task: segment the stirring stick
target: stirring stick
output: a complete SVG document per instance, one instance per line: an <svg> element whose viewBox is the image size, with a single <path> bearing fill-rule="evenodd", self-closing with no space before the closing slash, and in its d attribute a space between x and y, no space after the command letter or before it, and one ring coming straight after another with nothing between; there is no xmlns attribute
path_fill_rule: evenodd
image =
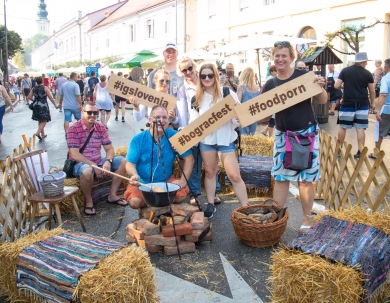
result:
<svg viewBox="0 0 390 303"><path fill-rule="evenodd" d="M134 180L132 180L128 178L115 173L104 169L95 165L90 165L94 168L96 168L110 174L132 182ZM143 186L150 189L155 192L163 192L165 191L161 188L156 186L151 186L144 184L140 184Z"/></svg>

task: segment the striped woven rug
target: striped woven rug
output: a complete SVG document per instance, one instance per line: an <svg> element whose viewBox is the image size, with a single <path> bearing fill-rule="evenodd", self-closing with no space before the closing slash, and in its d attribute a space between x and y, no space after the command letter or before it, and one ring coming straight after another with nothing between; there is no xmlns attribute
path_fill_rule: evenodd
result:
<svg viewBox="0 0 390 303"><path fill-rule="evenodd" d="M22 289L26 295L29 295L37 299L55 302L71 302L73 294L81 274L94 268L103 258L120 249L125 247L125 245L112 240L83 233L64 233L36 243L27 247L19 254L17 268L17 285L19 293Z"/></svg>
<svg viewBox="0 0 390 303"><path fill-rule="evenodd" d="M345 265L352 266L360 265L359 271L366 280L363 285L365 289L365 302L367 302L376 289L382 285L386 280L388 272L390 268L390 238L383 232L371 226L340 220L326 215L322 220L315 224L312 228L302 235L288 244L287 247L297 249L310 254L315 254L328 259Z"/></svg>

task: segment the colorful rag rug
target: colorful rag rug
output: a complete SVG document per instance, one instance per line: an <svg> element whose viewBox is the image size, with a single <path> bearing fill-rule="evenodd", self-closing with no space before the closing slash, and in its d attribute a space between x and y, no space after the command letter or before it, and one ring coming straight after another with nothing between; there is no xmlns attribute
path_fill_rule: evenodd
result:
<svg viewBox="0 0 390 303"><path fill-rule="evenodd" d="M120 249L125 247L125 245L112 240L83 233L64 233L33 244L27 247L19 254L17 268L17 285L19 293L22 289L27 297L29 295L35 298L44 299L50 302L71 302L73 294L78 283L79 278L83 273L92 269L103 259L112 253Z"/></svg>
<svg viewBox="0 0 390 303"><path fill-rule="evenodd" d="M112 179L111 176L107 176L103 178L95 180L93 185L91 194L92 196L93 203L95 204L106 201L109 195L112 183ZM119 188L118 187L117 195L122 195L124 192L124 187L122 183L121 184Z"/></svg>
<svg viewBox="0 0 390 303"><path fill-rule="evenodd" d="M352 267L359 265L356 269L362 272L362 277L367 280L363 284L365 291L365 302L369 301L370 296L386 281L386 275L390 268L390 240L389 236L380 230L370 226L337 219L326 215L322 220L317 223L309 230L288 244L287 247L297 249L310 254L314 254L327 258L332 261L338 262Z"/></svg>

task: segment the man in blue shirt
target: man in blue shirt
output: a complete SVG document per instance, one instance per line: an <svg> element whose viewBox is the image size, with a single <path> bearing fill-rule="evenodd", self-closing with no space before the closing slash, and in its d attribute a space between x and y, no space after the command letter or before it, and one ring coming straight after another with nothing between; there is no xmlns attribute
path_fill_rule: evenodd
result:
<svg viewBox="0 0 390 303"><path fill-rule="evenodd" d="M375 143L375 147L380 150L383 137L387 136L390 130L390 93L389 95L390 87L390 58L385 60L384 70L385 76L382 78L380 88L380 93L376 107L377 111L376 118L379 123L379 138ZM375 154L372 153L368 156L373 159L376 159Z"/></svg>
<svg viewBox="0 0 390 303"><path fill-rule="evenodd" d="M172 171L175 158L175 154L170 145L168 139L176 134L176 130L168 129L169 122L169 118L167 109L159 105L155 105L152 109L149 119L150 129L137 134L130 143L126 158L126 172L130 177L129 184L124 196L132 208L137 209L146 206L142 193L137 187L142 183L168 182L179 185L181 189L177 192L174 203L180 203L184 201L189 192L186 180L190 178L192 171L194 160L190 149L179 156L183 161L182 167L186 178L182 175L180 179L175 179L172 175Z"/></svg>

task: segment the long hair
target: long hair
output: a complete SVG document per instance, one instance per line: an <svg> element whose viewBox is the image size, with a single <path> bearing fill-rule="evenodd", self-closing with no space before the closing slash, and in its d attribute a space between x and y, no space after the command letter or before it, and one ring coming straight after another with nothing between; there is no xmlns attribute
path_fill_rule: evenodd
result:
<svg viewBox="0 0 390 303"><path fill-rule="evenodd" d="M213 71L215 81L214 84L214 89L212 94L213 98L211 105L212 104L213 105L222 97L220 87L220 80L218 71L214 64L203 64L200 69L199 72L199 76L201 75L203 70L205 69L209 69ZM200 78L197 84L197 85L197 86L195 98L196 98L195 104L194 104L196 108L197 108L201 107L203 98L204 96L204 89L205 89L202 84L202 80Z"/></svg>
<svg viewBox="0 0 390 303"><path fill-rule="evenodd" d="M185 56L178 60L177 65L177 74L180 75L184 76L185 75L181 72L180 65L185 63L190 62L191 66L193 67L193 71L196 72L197 68L197 64L196 63L192 58Z"/></svg>
<svg viewBox="0 0 390 303"><path fill-rule="evenodd" d="M248 87L249 90L253 90L256 86L255 74L254 71L251 67L246 67L242 72L239 79L240 85L242 85Z"/></svg>

